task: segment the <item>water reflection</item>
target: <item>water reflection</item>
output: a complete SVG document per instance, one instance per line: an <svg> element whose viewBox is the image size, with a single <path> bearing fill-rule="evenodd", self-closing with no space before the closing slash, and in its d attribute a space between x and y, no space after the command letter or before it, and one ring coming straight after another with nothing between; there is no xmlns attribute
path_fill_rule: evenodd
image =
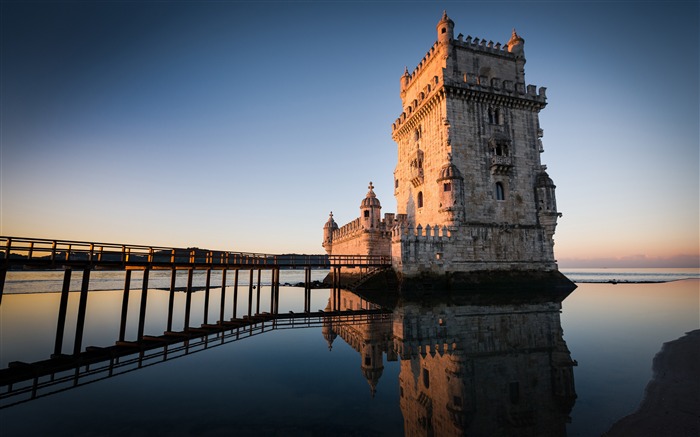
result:
<svg viewBox="0 0 700 437"><path fill-rule="evenodd" d="M175 384L155 380L172 378L173 367L159 364L197 352L198 359L189 361L201 365L207 354L215 360L244 349L243 344L229 344L238 340L285 329L319 327L332 356L340 357L346 362L356 361L352 368L335 366L328 378L349 380L360 375L367 381L365 426L377 427L383 419L382 432L409 436L506 435L566 435L566 424L576 397L572 368L574 362L563 338L560 317L561 301L536 298L516 302L448 297L421 302L409 301L393 302L384 295L380 302L346 291L336 294L316 289L310 306L319 309L326 303L325 311L313 311L314 317L301 315L302 290L287 288L279 315L242 326L231 325L216 332L192 331L186 339L173 337L163 344L146 335L148 346L117 344L119 328L114 322L98 340L78 358L67 356L46 360L39 367L61 364L55 371L13 383L9 390L22 390L23 401L60 391L80 392L86 384L96 388L112 377L127 378L125 374L158 367L162 372L150 372L153 384ZM236 355L236 361L227 361L226 377L264 381L277 380L276 374L293 371L309 373L303 385L287 379L285 391L315 393L320 403L304 407L318 412L328 408L328 398L344 403L338 411L352 411L363 402L345 389L327 384L320 392L316 387L331 360L305 351L295 342L301 356L280 361L275 351L268 351L250 367L266 368L259 376L251 371L240 373L238 361L255 360L252 355ZM88 309L106 320L118 320L120 292L91 293ZM185 378L194 386L211 388L224 376L203 374L186 359L177 360L181 372L175 379ZM167 313L167 300L164 292L148 309L159 322L152 332L163 330L161 313ZM259 385L250 392L236 392L250 403L249 408L269 411L269 398L257 405L252 401L259 393ZM4 316L16 300L14 309L31 308L18 300L38 300L38 295L22 295L3 301ZM244 418L235 415L228 400L220 405L227 410L229 431L235 431ZM51 354L53 343L50 338L35 355L45 358ZM55 402L41 404L36 407L60 411L62 402L59 397ZM51 326L43 334L53 336L55 310L47 309ZM317 330L308 330L309 334L298 331L300 336L320 338ZM294 409L290 402L278 394L282 408ZM56 304L56 295L45 294L46 302ZM133 331L138 318L131 316L129 330ZM204 304L193 305L195 313L204 311ZM234 315L230 310L232 302L226 301L227 317ZM101 325L88 316L88 327ZM139 396L140 387L134 386L132 396ZM286 416L278 411L281 428ZM31 409L23 409L21 414L33 414ZM389 420L384 413L396 410ZM304 363L292 369L294 360ZM113 396L107 389L100 396ZM8 394L6 384L0 395ZM390 311L371 313L388 307ZM335 304L341 312L331 311Z"/></svg>
<svg viewBox="0 0 700 437"><path fill-rule="evenodd" d="M561 303L554 301L532 303L475 305L463 300L428 304L403 302L394 309L392 322L382 321L360 325L345 323L325 323L323 333L330 347L338 335L360 354L362 372L368 382L373 396L383 371L383 353L388 361L395 361L400 357L399 389L405 436L509 435L532 436L538 435L565 436L570 413L576 398L573 373L574 362L563 338L560 317ZM374 304L350 292L342 291L342 309L372 308Z"/></svg>

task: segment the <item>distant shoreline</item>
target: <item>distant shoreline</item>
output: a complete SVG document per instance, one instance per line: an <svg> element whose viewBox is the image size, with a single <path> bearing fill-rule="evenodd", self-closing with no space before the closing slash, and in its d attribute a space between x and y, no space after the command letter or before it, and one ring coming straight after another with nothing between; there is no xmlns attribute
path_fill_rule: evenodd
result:
<svg viewBox="0 0 700 437"><path fill-rule="evenodd" d="M594 280L576 280L569 278L575 283L600 284L610 284L614 285L623 284L651 284L668 283L686 280L698 280L698 278L682 278L663 280L613 280L615 279L607 280L602 280L598 281Z"/></svg>

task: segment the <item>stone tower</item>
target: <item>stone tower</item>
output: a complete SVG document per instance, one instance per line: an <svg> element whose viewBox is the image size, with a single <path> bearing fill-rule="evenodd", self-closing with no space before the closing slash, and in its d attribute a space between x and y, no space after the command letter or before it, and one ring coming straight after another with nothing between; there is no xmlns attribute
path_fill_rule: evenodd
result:
<svg viewBox="0 0 700 437"><path fill-rule="evenodd" d="M394 268L404 276L499 270L540 271L557 271L553 250L553 236L559 214L556 208L554 185L540 161L542 132L537 114L546 106L545 89L525 84L524 69L524 40L514 30L507 45L454 34L454 22L444 13L437 26L437 40L412 72L405 71L399 82L403 111L392 127L392 136L398 147L398 161L393 175L398 209L392 239L392 256Z"/></svg>
<svg viewBox="0 0 700 437"><path fill-rule="evenodd" d="M541 161L543 131L539 124L539 112L546 107L545 87L526 86L524 40L514 29L506 45L459 34L454 37L454 23L445 12L437 25L437 40L412 72L406 68L399 82L403 110L392 126L392 136L398 147L397 162L394 172L394 190L398 211L380 218L381 206L370 182L369 191L360 206L360 216L339 228L331 218L324 226L324 247L330 255L377 255L389 257L402 289L423 289L426 283L438 288L471 289L473 285L554 287L557 291L571 291L576 286L558 272L553 250L556 225L561 214L556 207L555 186Z"/></svg>

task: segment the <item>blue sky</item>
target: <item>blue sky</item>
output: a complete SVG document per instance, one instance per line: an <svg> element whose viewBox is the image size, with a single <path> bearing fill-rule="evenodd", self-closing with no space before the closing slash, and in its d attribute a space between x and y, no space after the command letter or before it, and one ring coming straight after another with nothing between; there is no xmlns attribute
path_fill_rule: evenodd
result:
<svg viewBox="0 0 700 437"><path fill-rule="evenodd" d="M505 43L514 27L525 40L526 82L547 87L548 105L540 114L545 152L541 157L556 184L558 205L563 214L555 236L557 257L566 265L652 265L697 264L699 249L699 11L698 2L497 2L264 2L2 2L0 230L5 235L281 253L290 252L321 253L322 226L331 209L340 225L356 218L370 179L386 213L396 211L391 184L397 149L391 138L391 124L400 113L399 80L405 66L412 70L437 38L435 28L444 8L455 22L455 32Z"/></svg>

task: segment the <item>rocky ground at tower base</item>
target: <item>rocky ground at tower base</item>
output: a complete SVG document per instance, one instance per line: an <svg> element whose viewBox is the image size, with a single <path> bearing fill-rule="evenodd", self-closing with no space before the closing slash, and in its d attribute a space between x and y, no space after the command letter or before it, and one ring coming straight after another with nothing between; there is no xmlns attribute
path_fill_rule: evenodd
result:
<svg viewBox="0 0 700 437"><path fill-rule="evenodd" d="M560 302L575 289L576 285L558 271L527 271L521 270L495 271L454 272L443 275L429 274L407 277L398 274L392 269L386 269L367 279L358 274L341 274L341 287L352 290L374 302L392 308L398 300L411 301L423 301L436 300L442 302L453 299L455 304L470 305L482 305L550 302ZM329 287L333 283L330 274L324 281Z"/></svg>
<svg viewBox="0 0 700 437"><path fill-rule="evenodd" d="M618 421L604 436L609 437L635 436L642 437L659 437L670 436L679 437L700 435L700 329L690 332L676 340L665 343L653 361L653 376L646 388L644 399L636 412Z"/></svg>

